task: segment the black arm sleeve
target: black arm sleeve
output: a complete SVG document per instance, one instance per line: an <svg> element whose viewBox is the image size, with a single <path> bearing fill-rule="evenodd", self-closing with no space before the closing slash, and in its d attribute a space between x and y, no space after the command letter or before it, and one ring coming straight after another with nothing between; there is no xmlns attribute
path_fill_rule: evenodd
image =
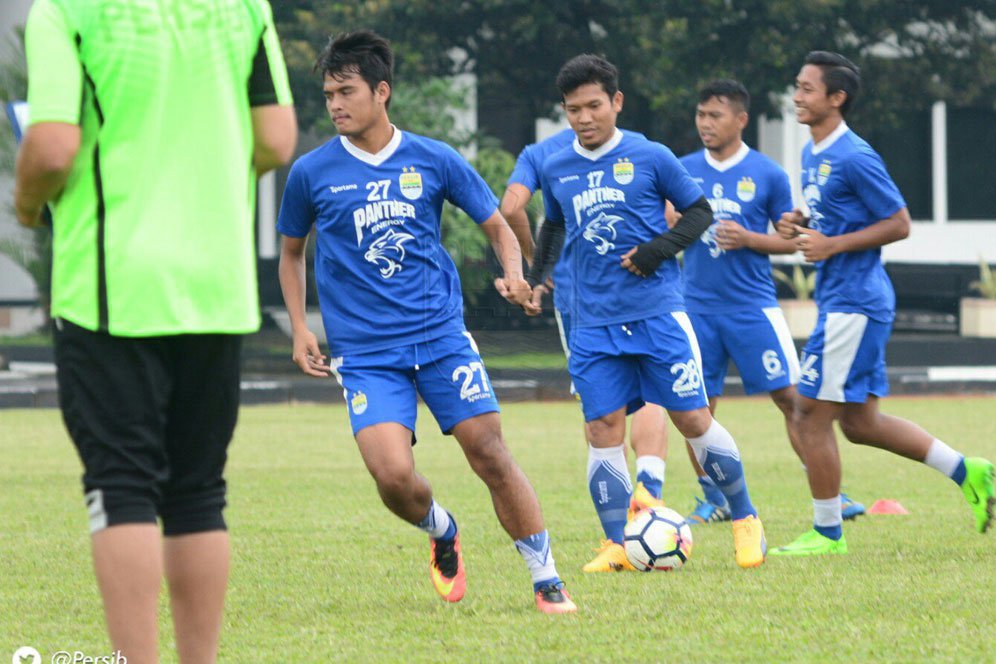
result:
<svg viewBox="0 0 996 664"><path fill-rule="evenodd" d="M670 231L639 245L630 260L644 276L652 275L664 260L672 258L695 241L713 223L713 212L704 195L682 213L682 217Z"/></svg>
<svg viewBox="0 0 996 664"><path fill-rule="evenodd" d="M545 220L540 227L536 243L532 265L526 277L527 282L533 287L544 282L550 275L562 251L566 234L566 230L563 224Z"/></svg>

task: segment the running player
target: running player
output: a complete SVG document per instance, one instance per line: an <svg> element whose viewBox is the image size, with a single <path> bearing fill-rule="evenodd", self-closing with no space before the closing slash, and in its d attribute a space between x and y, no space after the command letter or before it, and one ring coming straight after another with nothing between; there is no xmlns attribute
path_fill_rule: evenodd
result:
<svg viewBox="0 0 996 664"><path fill-rule="evenodd" d="M415 471L413 452L417 395L422 395L444 433L455 435L475 473L488 485L497 515L530 569L537 608L547 614L576 611L557 573L536 494L510 454L502 435L497 403L477 348L463 324L461 289L454 264L440 243L440 214L444 199L453 202L482 227L504 268L503 289L512 303L525 304L531 292L522 275L520 249L486 183L455 150L440 142L404 132L390 123L388 113L392 90L393 54L387 40L367 30L334 37L318 58L317 68L323 72L326 107L340 135L300 158L291 169L280 210L278 228L283 235L279 277L293 329L293 359L305 373L319 377L334 372L345 389L352 430L362 456L388 509L428 534L431 546L430 575L435 588L445 601L456 602L464 596L466 578L456 522L434 499L429 482ZM305 321L305 248L312 226L317 228L315 258L317 291L333 358L327 363Z"/></svg>
<svg viewBox="0 0 996 664"><path fill-rule="evenodd" d="M973 511L976 529L983 534L991 524L994 499L993 464L982 458L967 458L911 421L881 413L878 399L889 394L884 353L894 317L895 294L881 260L881 246L907 238L911 224L906 204L878 154L846 125L845 118L860 88L860 71L850 60L834 52L809 52L797 77L793 99L798 121L810 127L812 140L803 148L801 176L808 218L798 208L782 215L777 227L783 238L791 239L818 271L816 299L819 309L818 322L803 351L796 426L814 501L814 528L773 553L795 555L846 553L839 494L841 467L832 424L837 420L844 435L853 443L875 446L926 464L958 483Z"/></svg>
<svg viewBox="0 0 996 664"><path fill-rule="evenodd" d="M635 409L631 423L630 444L636 456L637 483L632 493L629 514L650 506L663 504L661 500L665 479L667 448L667 423L664 409L657 404L633 403ZM541 187L541 167L546 158L573 143L575 137L574 130L567 128L540 142L526 146L519 155L501 201L500 211L508 221L525 253L528 249L527 260L531 263L534 244L526 208L533 195ZM550 284L561 286L553 291L556 317L564 351L569 360L570 351L566 341L571 329L570 305L566 301L570 294L569 273L562 259L553 270L552 280L535 288L547 289ZM570 391L576 395L573 383Z"/></svg>
<svg viewBox="0 0 996 664"><path fill-rule="evenodd" d="M590 572L631 569L621 542L631 490L623 446L627 405L639 400L661 405L695 449L699 461L731 502L736 562L744 568L762 565L766 549L762 525L750 500L736 443L727 431L711 416L702 383L698 346L683 304L681 277L674 257L712 224L712 211L703 194L668 148L636 135L624 135L615 125L623 103L616 67L599 56L580 55L567 62L556 77L567 117L577 136L573 144L548 158L543 166L546 221L540 231L530 282L542 284L562 250L569 277L572 329L567 342L571 352L568 367L580 396L589 445L588 486L607 539L595 559L583 568ZM669 231L664 214L667 199L684 215ZM538 314L542 290L535 293L529 311Z"/></svg>
<svg viewBox="0 0 996 664"><path fill-rule="evenodd" d="M783 213L792 209L791 189L787 175L778 164L744 144L742 134L749 120L750 95L741 83L731 80L716 80L701 88L694 121L705 149L683 157L681 162L707 194L717 222L684 251L685 296L687 309L701 349L706 391L713 414L721 396L730 359L737 365L746 394L767 392L784 417L790 443L800 453L792 419L800 366L785 319L777 303L769 255L796 253L795 243L769 232L769 222L777 222ZM689 456L697 472L704 495L688 518L691 524L730 520L727 500L697 463L692 447L688 446ZM865 511L863 506L842 496L845 518L853 518Z"/></svg>

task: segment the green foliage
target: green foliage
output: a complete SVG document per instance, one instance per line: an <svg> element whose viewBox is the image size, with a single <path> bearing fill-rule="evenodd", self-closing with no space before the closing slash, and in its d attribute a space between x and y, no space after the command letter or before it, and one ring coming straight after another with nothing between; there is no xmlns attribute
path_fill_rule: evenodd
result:
<svg viewBox="0 0 996 664"><path fill-rule="evenodd" d="M800 264L794 264L790 277L786 270L780 269L773 269L772 273L775 279L788 286L795 296L796 300L809 300L815 288L816 282L816 272L812 271L807 275Z"/></svg>
<svg viewBox="0 0 996 664"><path fill-rule="evenodd" d="M979 292L983 299L996 300L996 277L990 265L980 255L979 260L979 266L980 280L971 282L970 288Z"/></svg>
<svg viewBox="0 0 996 664"><path fill-rule="evenodd" d="M754 115L775 110L778 96L790 87L806 53L815 47L842 52L862 67L865 90L848 120L856 127L895 124L898 110L924 109L940 98L958 105L991 106L996 100L996 55L991 32L993 15L982 10L978 0L915 3L890 0L667 0L649 3L638 0L596 0L588 2L534 2L530 0L466 0L455 4L433 0L383 0L352 3L286 0L277 4L278 29L285 40L294 81L302 61L310 65L330 29L374 28L392 40L398 53L398 75L400 80L472 70L478 74L482 102L501 104L508 122L527 129L535 117L549 115L560 100L553 83L561 63L583 51L603 54L619 66L626 103L620 123L683 149L699 146L691 126L698 86L715 77L733 77L742 80L752 92ZM463 59L450 57L454 47L467 55ZM313 109L301 108L307 125Z"/></svg>
<svg viewBox="0 0 996 664"><path fill-rule="evenodd" d="M448 606L435 595L428 577L426 536L386 511L353 443L345 408L338 404L243 407L227 467L232 562L219 662L509 662L689 661L698 662L990 662L993 623L990 610L996 577L992 537L974 533L968 507L957 487L930 469L868 447L842 443L840 451L851 495L869 503L877 497L897 499L912 513L907 516L868 516L844 527L851 553L819 559L771 558L756 571L736 568L729 524L696 527L690 563L674 573L587 575L579 572L602 535L584 482L586 458L576 402L503 403L502 425L512 453L537 490L559 570L581 611L574 617L538 615L525 565L496 519L487 488L469 468L454 438L440 434L427 410L419 408L417 470L432 482L435 496L459 521L469 592L461 603ZM0 485L0 548L4 553L0 606L18 608L0 612L0 647L7 654L28 643L41 651L45 662L55 650L79 650L92 656L110 651L91 565L86 513L80 490L80 465L56 410L24 410L0 410ZM743 451L752 497L763 517L769 547L786 543L813 525L807 480L785 437L784 421L765 395L754 399L724 398L720 411ZM971 444L972 454L996 458L996 401L993 397L889 399L886 410ZM699 488L688 462L675 449L665 491L669 505L685 513ZM164 664L177 662L168 601L162 597L160 650ZM672 447L682 439L671 427Z"/></svg>

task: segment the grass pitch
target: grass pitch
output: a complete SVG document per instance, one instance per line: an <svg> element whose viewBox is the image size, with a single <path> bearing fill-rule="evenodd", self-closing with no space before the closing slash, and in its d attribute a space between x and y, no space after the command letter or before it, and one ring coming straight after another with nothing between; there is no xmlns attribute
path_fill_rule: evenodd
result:
<svg viewBox="0 0 996 664"><path fill-rule="evenodd" d="M991 592L996 583L996 532L978 536L958 487L929 468L873 449L842 444L846 491L869 506L877 497L900 500L910 516L867 516L845 527L850 555L811 559L772 558L757 571L736 568L729 524L696 527L692 560L676 573L584 575L579 571L601 534L585 485L586 455L577 405L566 403L505 404L503 422L509 445L540 494L559 569L581 610L576 616L544 616L535 611L526 568L494 517L485 488L471 473L454 439L442 436L425 410L420 413L417 465L433 484L437 499L458 517L468 572L468 592L461 604L447 605L437 598L428 579L426 537L385 511L353 445L343 407L302 405L244 408L231 452L229 525L233 538L233 565L220 657L223 662L428 661L992 661L996 631ZM46 663L56 650L78 650L95 657L109 651L90 563L86 519L78 482L80 467L55 410L0 411L0 453L6 461L0 472L0 661L24 644L36 647ZM727 399L717 414L740 443L752 496L762 515L770 546L786 543L811 526L811 505L802 470L786 442L778 412L766 399ZM996 458L996 398L992 397L887 399L885 411L912 418L964 453ZM665 497L669 505L686 513L697 487L680 440L673 430ZM164 662L176 661L164 597L161 647Z"/></svg>

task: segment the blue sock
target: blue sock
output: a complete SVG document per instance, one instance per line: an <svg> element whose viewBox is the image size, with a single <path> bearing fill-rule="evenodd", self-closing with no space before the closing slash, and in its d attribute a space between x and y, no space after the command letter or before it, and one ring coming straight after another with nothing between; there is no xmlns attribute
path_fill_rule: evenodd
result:
<svg viewBox="0 0 996 664"><path fill-rule="evenodd" d="M963 484L967 475L967 470L965 464L965 459L963 455L958 463L958 464L950 476L953 481L960 486Z"/></svg>
<svg viewBox="0 0 996 664"><path fill-rule="evenodd" d="M589 448L588 479L589 490L606 538L621 545L624 540L624 531L632 488L625 462L623 447L621 443L617 448Z"/></svg>
<svg viewBox="0 0 996 664"><path fill-rule="evenodd" d="M457 531L457 526L455 520L451 517L451 521L449 526L443 536L438 539L450 540L456 537Z"/></svg>
<svg viewBox="0 0 996 664"><path fill-rule="evenodd" d="M648 473L642 472L637 474L637 481L643 484L644 486L651 495L660 500L662 496L663 482L659 479L654 477Z"/></svg>
<svg viewBox="0 0 996 664"><path fill-rule="evenodd" d="M842 526L839 524L834 526L822 526L814 525L814 529L822 535L833 540L840 540L842 536Z"/></svg>
<svg viewBox="0 0 996 664"><path fill-rule="evenodd" d="M707 476L700 476L698 481L703 491L705 499L708 502L719 507L728 508L727 499L713 481Z"/></svg>
<svg viewBox="0 0 996 664"><path fill-rule="evenodd" d="M710 449L706 453L704 460L701 464L703 468L727 500L730 507L732 519L736 520L757 515L748 493L742 465L740 458Z"/></svg>
<svg viewBox="0 0 996 664"><path fill-rule="evenodd" d="M427 533L431 538L449 540L454 538L457 533L457 527L455 521L450 513L443 508L434 500L432 500L429 511L424 519L415 526Z"/></svg>

